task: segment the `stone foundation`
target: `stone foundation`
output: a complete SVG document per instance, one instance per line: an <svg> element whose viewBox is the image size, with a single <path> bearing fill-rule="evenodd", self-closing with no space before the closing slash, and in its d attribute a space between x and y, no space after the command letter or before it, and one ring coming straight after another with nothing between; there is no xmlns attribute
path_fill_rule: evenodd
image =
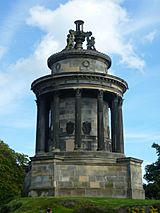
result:
<svg viewBox="0 0 160 213"><path fill-rule="evenodd" d="M78 152L65 152L53 153L49 155L37 156L33 157L32 160L31 170L27 173L25 183L26 189L26 193L30 196L99 196L103 197L124 198L129 198L144 199L144 192L142 187L141 172L141 165L142 161L134 158L125 158L123 154L116 153L102 152Z"/></svg>

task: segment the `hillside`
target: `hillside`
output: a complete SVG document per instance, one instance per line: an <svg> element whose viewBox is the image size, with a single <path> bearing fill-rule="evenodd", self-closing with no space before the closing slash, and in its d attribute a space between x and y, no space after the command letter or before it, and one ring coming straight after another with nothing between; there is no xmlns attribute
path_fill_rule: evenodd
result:
<svg viewBox="0 0 160 213"><path fill-rule="evenodd" d="M20 198L12 201L0 210L0 213L45 213L48 207L52 208L52 212L55 213L81 213L85 212L89 213L93 212L98 213L102 213L107 212L105 213L128 212L151 212L155 213L160 212L160 200L141 200L123 199L101 198L66 198L42 197L44 198ZM152 206L153 207L158 209L157 210L153 210ZM148 211L150 207L150 210L152 207L152 211Z"/></svg>

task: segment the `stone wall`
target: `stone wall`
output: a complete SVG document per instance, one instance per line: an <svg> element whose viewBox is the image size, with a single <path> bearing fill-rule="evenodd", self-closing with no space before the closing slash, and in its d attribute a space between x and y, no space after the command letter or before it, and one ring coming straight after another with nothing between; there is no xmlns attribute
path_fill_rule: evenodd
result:
<svg viewBox="0 0 160 213"><path fill-rule="evenodd" d="M87 58L69 58L71 59L66 59L56 62L58 63L53 64L51 68L52 70L52 74L62 72L91 72L96 73L94 72L103 73L107 73L107 65L103 62L98 60Z"/></svg>
<svg viewBox="0 0 160 213"><path fill-rule="evenodd" d="M59 190L57 195L62 196L69 195L74 196L78 195L79 196L97 196L120 197L126 197L127 193L127 170L124 166L120 166L111 164L106 166L102 165L57 165L56 169L58 173L57 178L58 179L57 186Z"/></svg>
<svg viewBox="0 0 160 213"><path fill-rule="evenodd" d="M82 149L85 150L89 150L96 151L97 149L97 99L95 98L86 97L82 97L81 109L81 113L82 133L81 131L82 137ZM61 97L60 101L59 110L60 132L60 149L63 151L72 151L74 150L75 128L75 98L73 97L63 97L63 100ZM104 134L106 150L111 151L111 146L109 122L108 107L108 103L104 101L103 113L104 121Z"/></svg>
<svg viewBox="0 0 160 213"><path fill-rule="evenodd" d="M46 196L50 195L59 196L101 196L119 198L139 198L144 199L144 193L142 188L141 173L141 161L136 159L130 158L120 158L119 157L117 161L118 154L114 154L106 155L107 159L103 158L105 157L104 152L101 159L100 156L96 156L96 152L93 152L87 160L80 157L78 154L76 159L75 156L77 155L71 156L68 152L68 156L63 156L57 155L57 156L44 159L44 157L42 158L32 160L32 169L29 174L30 178L28 178L31 182L25 185L30 185L28 190L30 196Z"/></svg>

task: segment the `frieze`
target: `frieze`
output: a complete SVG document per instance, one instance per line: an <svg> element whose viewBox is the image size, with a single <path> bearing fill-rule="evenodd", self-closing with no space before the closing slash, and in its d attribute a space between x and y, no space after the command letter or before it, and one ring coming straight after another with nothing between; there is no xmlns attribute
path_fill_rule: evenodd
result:
<svg viewBox="0 0 160 213"><path fill-rule="evenodd" d="M85 49L77 50L76 49L70 50L66 50L66 49L54 54L49 57L47 61L48 67L51 69L54 63L55 63L64 59L73 58L80 58L78 57L84 58L88 58L92 59L90 58L96 59L102 61L107 64L107 68L108 70L111 66L111 58L107 55L97 51L93 50L83 50Z"/></svg>
<svg viewBox="0 0 160 213"><path fill-rule="evenodd" d="M56 71L59 71L61 67L61 65L62 64L58 63L55 65Z"/></svg>
<svg viewBox="0 0 160 213"><path fill-rule="evenodd" d="M44 83L45 81L45 87L47 82L48 86L49 85L51 84L57 86L55 85L59 85L59 83L63 83L62 84L66 83L66 84L71 81L73 80L77 80L78 83L81 80L85 80L89 81L88 83L92 82L95 83L95 82L99 84L105 83L109 86L115 85L116 87L119 86L125 90L127 89L126 85L124 85L124 84L114 80L102 77L93 76L83 75L77 75L73 76L68 76L60 78L52 78L51 81L46 82L45 78L44 81L38 82L37 83L35 82L37 84L32 85L32 89L34 89L34 87L36 87Z"/></svg>
<svg viewBox="0 0 160 213"><path fill-rule="evenodd" d="M102 88L105 90L112 91L112 92L116 91L116 93L123 95L123 94L128 88L128 86L126 82L121 80L122 79L109 75L103 75L97 74L99 75L87 73L75 74L71 73L69 74L56 75L54 76L52 75L43 77L33 82L32 85L31 89L36 93L40 94L49 92L54 91L60 89L65 89L70 88L70 89L74 88L78 86L82 88L92 88L97 89Z"/></svg>
<svg viewBox="0 0 160 213"><path fill-rule="evenodd" d="M83 66L87 68L88 67L90 66L90 62L88 60L84 60L82 63Z"/></svg>
<svg viewBox="0 0 160 213"><path fill-rule="evenodd" d="M35 91L37 90L33 91L36 93L36 97L38 97L42 95L52 93L52 92L64 90L76 88L75 87L73 84L68 84L68 85L64 87L64 86L45 88L40 88L42 89ZM104 95L105 93L106 92L111 94L115 94L121 97L123 96L123 95L122 91L116 88L107 87L99 86L98 90L99 89L100 89L104 91ZM83 86L82 88L81 86L77 87L77 88L85 90L85 89L90 90L97 90L97 85L89 85L85 87Z"/></svg>
<svg viewBox="0 0 160 213"><path fill-rule="evenodd" d="M118 77L111 75L107 74L107 75L92 73L88 72L82 73L83 72L79 73L67 72L69 73L58 73L55 75L47 75L43 77L39 78L32 83L31 88L31 89L36 85L40 83L45 81L46 82L52 81L52 84L54 80L58 81L56 80L64 78L67 80L71 78L76 79L74 78L83 79L89 79L91 80L92 78L98 81L98 80L102 80L113 83L114 84L119 85L125 88L126 89L128 89L128 84L122 79Z"/></svg>

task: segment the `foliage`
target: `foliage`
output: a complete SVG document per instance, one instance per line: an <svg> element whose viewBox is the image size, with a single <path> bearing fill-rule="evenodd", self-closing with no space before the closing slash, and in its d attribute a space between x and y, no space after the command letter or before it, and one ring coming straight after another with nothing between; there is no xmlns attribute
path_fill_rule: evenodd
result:
<svg viewBox="0 0 160 213"><path fill-rule="evenodd" d="M147 186L145 183L144 187L146 196L146 198L153 199L160 199L160 145L155 143L153 143L152 148L155 148L158 158L156 162L146 166L145 168L146 174L144 176L148 183Z"/></svg>
<svg viewBox="0 0 160 213"><path fill-rule="evenodd" d="M52 212L61 213L80 213L99 212L112 213L123 212L127 213L129 209L134 210L131 212L135 212L135 210L139 210L140 213L151 212L149 210L152 206L156 210L157 208L159 213L160 205L160 201L156 200L147 200L125 199L106 198L94 197L73 197L71 198L63 197L56 198L58 197L40 197L34 198L28 197L26 198L21 198L13 200L5 206L9 210L8 213L36 213L45 212L48 207L52 209ZM157 213L158 212L154 211L151 211L155 213Z"/></svg>
<svg viewBox="0 0 160 213"><path fill-rule="evenodd" d="M16 196L22 195L21 194L23 188L23 184L25 172L25 168L28 162L28 160L27 156L23 154L17 153L13 150L9 148L9 146L2 141L0 139L0 205L7 203L9 201Z"/></svg>

